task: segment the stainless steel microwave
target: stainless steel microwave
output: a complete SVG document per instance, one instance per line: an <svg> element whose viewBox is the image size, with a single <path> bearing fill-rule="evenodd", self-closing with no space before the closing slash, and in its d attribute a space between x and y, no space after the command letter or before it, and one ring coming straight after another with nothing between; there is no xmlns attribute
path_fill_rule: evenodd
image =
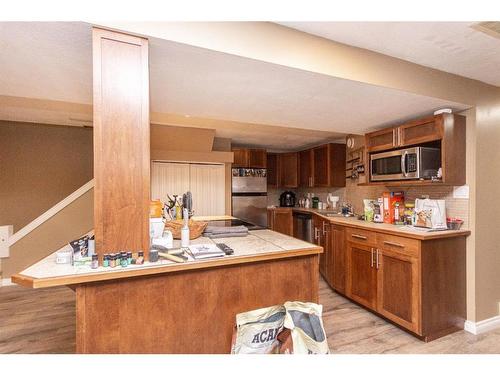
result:
<svg viewBox="0 0 500 375"><path fill-rule="evenodd" d="M370 181L385 181L415 179L430 179L438 175L438 171L441 166L441 152L439 148L421 147L415 147L398 150L378 153L370 155Z"/></svg>

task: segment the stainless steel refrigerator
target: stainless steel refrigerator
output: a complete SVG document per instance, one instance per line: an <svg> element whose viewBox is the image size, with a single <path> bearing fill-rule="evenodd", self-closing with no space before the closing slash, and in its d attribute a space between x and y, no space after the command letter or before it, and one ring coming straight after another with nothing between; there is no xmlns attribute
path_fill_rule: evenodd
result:
<svg viewBox="0 0 500 375"><path fill-rule="evenodd" d="M250 169L232 168L232 215L235 217L263 227L267 227L267 178L265 169Z"/></svg>

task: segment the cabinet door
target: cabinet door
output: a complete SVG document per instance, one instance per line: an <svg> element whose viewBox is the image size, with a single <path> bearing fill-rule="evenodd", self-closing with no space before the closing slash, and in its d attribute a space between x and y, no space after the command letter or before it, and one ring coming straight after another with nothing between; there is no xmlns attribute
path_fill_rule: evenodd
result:
<svg viewBox="0 0 500 375"><path fill-rule="evenodd" d="M248 154L249 154L248 158L249 162L248 163L250 168L266 168L267 162L266 154L267 154L265 149L249 149Z"/></svg>
<svg viewBox="0 0 500 375"><path fill-rule="evenodd" d="M272 230L291 236L293 235L293 223L292 210L288 208L273 208L272 226Z"/></svg>
<svg viewBox="0 0 500 375"><path fill-rule="evenodd" d="M249 154L248 149L238 148L233 148L232 151L234 154L234 160L232 166L234 168L247 168L249 164Z"/></svg>
<svg viewBox="0 0 500 375"><path fill-rule="evenodd" d="M296 188L298 185L298 173L297 168L298 164L297 153L284 153L279 155L279 186L287 188Z"/></svg>
<svg viewBox="0 0 500 375"><path fill-rule="evenodd" d="M346 248L344 230L343 226L334 225L330 225L330 247L328 267L329 273L330 286L342 293L345 293L346 275Z"/></svg>
<svg viewBox="0 0 500 375"><path fill-rule="evenodd" d="M313 148L313 185L316 187L328 187L330 184L330 162L329 157L330 153L328 144Z"/></svg>
<svg viewBox="0 0 500 375"><path fill-rule="evenodd" d="M298 153L299 161L299 183L300 187L313 187L313 154L312 150L305 150Z"/></svg>
<svg viewBox="0 0 500 375"><path fill-rule="evenodd" d="M325 236L323 233L323 220L315 215L313 218L313 242L317 245L323 247L323 251L320 255L319 264L319 270L321 275L325 278L327 274L326 269L326 252L324 240Z"/></svg>
<svg viewBox="0 0 500 375"><path fill-rule="evenodd" d="M377 294L377 311L398 324L416 333L420 333L419 312L419 287L418 258L406 256L386 249L378 250L377 264L378 268L377 277L377 283L378 287Z"/></svg>
<svg viewBox="0 0 500 375"><path fill-rule="evenodd" d="M271 153L267 153L267 184L269 187L276 188L278 187L278 155L276 154Z"/></svg>
<svg viewBox="0 0 500 375"><path fill-rule="evenodd" d="M412 122L403 125L399 127L399 133L398 137L399 141L399 146L408 146L442 139L443 135L443 122L441 116L432 117Z"/></svg>
<svg viewBox="0 0 500 375"><path fill-rule="evenodd" d="M374 262L375 253L375 249L368 245L362 245L348 241L347 249L348 253L348 270L347 295L354 300L363 305L374 310L376 308L377 280L377 274Z"/></svg>
<svg viewBox="0 0 500 375"><path fill-rule="evenodd" d="M365 138L365 142L367 151L371 152L384 150L393 148L397 146L397 128L390 128L366 134Z"/></svg>

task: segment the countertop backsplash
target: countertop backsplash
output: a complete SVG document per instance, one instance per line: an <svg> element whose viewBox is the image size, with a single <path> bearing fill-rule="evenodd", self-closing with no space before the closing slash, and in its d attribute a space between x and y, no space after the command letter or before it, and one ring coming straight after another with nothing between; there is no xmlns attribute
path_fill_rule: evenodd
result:
<svg viewBox="0 0 500 375"><path fill-rule="evenodd" d="M362 214L364 210L363 205L363 199L375 199L381 196L383 192L390 191L403 191L405 194L405 199L412 201L423 196L429 196L430 199L445 199L446 205L447 217L457 217L464 220L463 229L469 228L469 199L457 198L453 198L453 186L424 186L402 187L368 186L358 186L356 181L346 180L346 188L312 188L280 189L268 188L268 205L274 205L279 206L279 197L281 193L287 190L292 191L296 194L297 200L309 192L313 193L320 198L320 202L326 202L326 198L329 193L340 197L339 205L346 201L352 204L355 214Z"/></svg>

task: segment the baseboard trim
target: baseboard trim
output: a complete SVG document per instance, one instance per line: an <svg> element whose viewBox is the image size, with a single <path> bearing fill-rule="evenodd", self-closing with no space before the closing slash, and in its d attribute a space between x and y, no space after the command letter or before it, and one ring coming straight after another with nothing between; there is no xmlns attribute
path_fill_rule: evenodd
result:
<svg viewBox="0 0 500 375"><path fill-rule="evenodd" d="M11 278L2 278L4 279L0 279L0 286L7 286L14 285L14 284L11 280Z"/></svg>
<svg viewBox="0 0 500 375"><path fill-rule="evenodd" d="M500 327L500 315L488 319L477 322L467 320L464 326L464 330L473 334L476 335L496 329Z"/></svg>

